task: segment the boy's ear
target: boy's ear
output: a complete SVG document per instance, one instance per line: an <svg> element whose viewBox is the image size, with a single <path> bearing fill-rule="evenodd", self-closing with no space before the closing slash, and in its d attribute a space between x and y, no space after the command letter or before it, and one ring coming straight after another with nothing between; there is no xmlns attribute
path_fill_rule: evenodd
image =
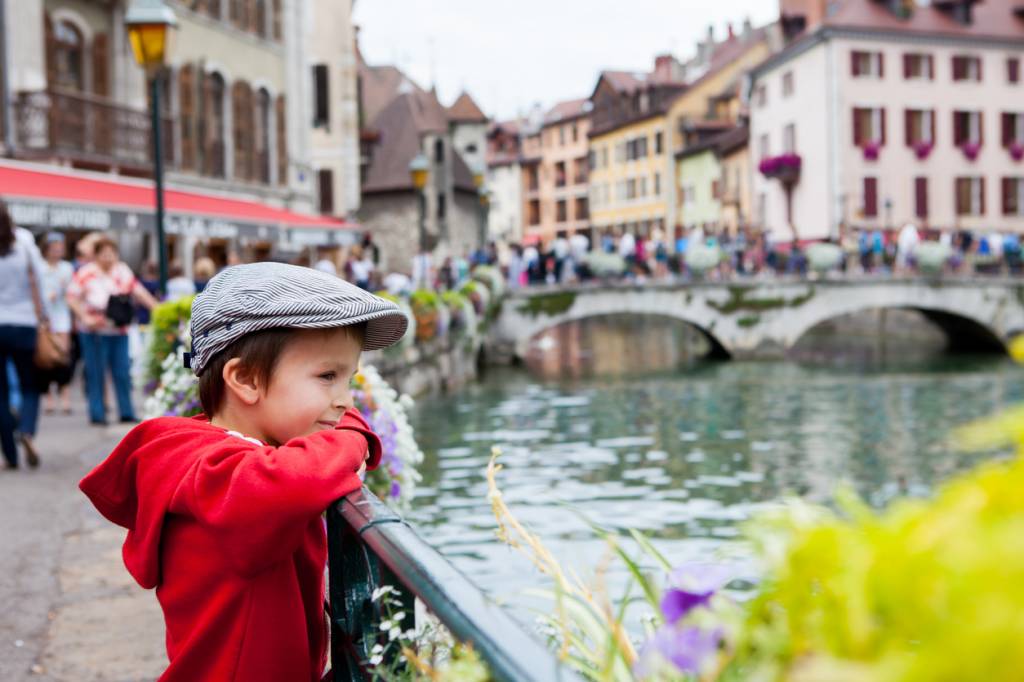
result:
<svg viewBox="0 0 1024 682"><path fill-rule="evenodd" d="M261 388L254 373L244 366L239 358L231 358L224 366L222 373L222 378L228 391L244 404L253 405L258 402Z"/></svg>

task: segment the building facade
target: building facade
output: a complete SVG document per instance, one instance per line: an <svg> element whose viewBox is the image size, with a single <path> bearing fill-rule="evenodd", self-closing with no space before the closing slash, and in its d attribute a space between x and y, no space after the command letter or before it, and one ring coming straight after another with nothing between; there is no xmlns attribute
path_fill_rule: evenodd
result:
<svg viewBox="0 0 1024 682"><path fill-rule="evenodd" d="M296 0L169 0L179 22L161 89L162 132L167 186L185 191L208 192L261 205L307 214L313 211L315 179L310 156L310 88L305 51L314 7ZM148 177L152 171L149 96L145 75L133 58L123 23L128 0L9 0L5 2L4 79L6 102L3 152L6 157L55 165L67 172L96 171L121 177ZM166 224L171 257L189 271L195 257L206 255L223 264L233 250L249 260L298 252L311 243L332 241L333 236L321 231L293 235L286 224L266 220L249 230L225 220L201 215L187 216L170 213ZM156 245L149 230L119 232L123 247L139 257L155 255Z"/></svg>
<svg viewBox="0 0 1024 682"><path fill-rule="evenodd" d="M753 71L750 91L752 163L761 167L752 177L756 215L776 240L838 238L847 229L894 229L907 223L940 230L1024 231L1024 83L1020 65L1024 57L1024 12L1013 3L960 0L922 5L851 0L829 2L786 0L783 23L796 33L787 48Z"/></svg>
<svg viewBox="0 0 1024 682"><path fill-rule="evenodd" d="M491 123L487 137L487 186L490 191L488 219L488 240L509 244L521 242L523 237L523 188L520 155L521 150L520 139L521 121L515 120Z"/></svg>
<svg viewBox="0 0 1024 682"><path fill-rule="evenodd" d="M559 102L544 114L541 123L524 140L523 154L524 194L524 212L527 219L525 233L531 241L547 242L560 235L564 236L578 232L589 233L588 162L588 143L590 102L584 98Z"/></svg>

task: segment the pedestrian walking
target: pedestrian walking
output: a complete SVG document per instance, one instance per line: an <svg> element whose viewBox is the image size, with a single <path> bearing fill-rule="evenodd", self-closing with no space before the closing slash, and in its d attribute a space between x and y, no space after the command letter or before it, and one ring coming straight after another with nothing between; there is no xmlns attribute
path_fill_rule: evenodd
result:
<svg viewBox="0 0 1024 682"><path fill-rule="evenodd" d="M73 266L65 259L66 247L64 234L53 232L46 235L43 255L45 259L38 280L52 338L57 342L67 361L48 368L39 368L37 372L37 385L40 395L45 397L44 411L52 415L58 408L57 402L64 414L71 414L70 385L78 356L71 339L72 324L71 313L66 300L66 293L73 276ZM56 386L56 398L50 395L50 389Z"/></svg>
<svg viewBox="0 0 1024 682"><path fill-rule="evenodd" d="M16 469L19 463L17 441L21 442L27 464L33 468L39 465L39 457L33 441L38 421L39 397L34 359L41 317L45 322L45 313L39 292L37 275L43 268L41 255L30 233L26 230L15 226L4 202L0 199L0 445L7 469ZM12 413L7 367L9 362L13 364L20 389L20 402L17 421Z"/></svg>
<svg viewBox="0 0 1024 682"><path fill-rule="evenodd" d="M67 300L78 322L80 341L85 369L90 422L95 425L106 425L106 408L104 402L105 377L109 368L113 379L121 421L128 423L137 421L132 401L128 329L134 314L132 299L151 310L157 303L136 277L128 265L120 261L118 247L109 237L102 237L94 243L94 260L76 272L68 289Z"/></svg>
<svg viewBox="0 0 1024 682"><path fill-rule="evenodd" d="M361 351L382 349L401 340L408 321L397 305L317 270L261 262L225 270L196 299L191 320L192 352L189 365L198 377L203 417L151 419L130 432L110 456L81 482L80 487L106 519L130 529L122 551L129 571L142 587L157 590L167 631L169 663L160 679L168 682L245 679L318 681L323 677L329 644L323 618L327 542L321 513L335 500L362 487L361 472L379 465L383 444L353 405L350 377L358 369Z"/></svg>

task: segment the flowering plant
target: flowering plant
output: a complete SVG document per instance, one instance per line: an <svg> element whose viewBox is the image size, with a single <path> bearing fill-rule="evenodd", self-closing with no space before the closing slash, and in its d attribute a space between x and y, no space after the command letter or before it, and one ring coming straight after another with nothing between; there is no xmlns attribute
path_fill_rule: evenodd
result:
<svg viewBox="0 0 1024 682"><path fill-rule="evenodd" d="M685 263L688 269L694 274L700 276L718 265L722 259L722 254L721 249L717 246L710 246L703 244L694 243L689 245L685 253Z"/></svg>
<svg viewBox="0 0 1024 682"><path fill-rule="evenodd" d="M966 158L971 161L975 161L978 157L981 149L981 144L976 142L967 142L961 145L961 149Z"/></svg>
<svg viewBox="0 0 1024 682"><path fill-rule="evenodd" d="M863 155L866 160L873 161L877 160L879 158L881 147L881 143L877 141L872 141L864 144L862 149Z"/></svg>
<svg viewBox="0 0 1024 682"><path fill-rule="evenodd" d="M1024 157L1024 144L1017 142L1013 142L1008 146L1008 150L1012 159L1017 162L1021 161Z"/></svg>
<svg viewBox="0 0 1024 682"><path fill-rule="evenodd" d="M913 149L917 159L922 160L926 159L930 154L934 147L934 143L930 141L920 141L913 144Z"/></svg>
<svg viewBox="0 0 1024 682"><path fill-rule="evenodd" d="M802 158L797 154L790 153L772 157L767 157L761 160L758 167L760 172L767 177L781 177L797 175L800 171L802 166Z"/></svg>
<svg viewBox="0 0 1024 682"><path fill-rule="evenodd" d="M824 242L817 242L807 247L807 257L811 267L815 272L824 273L838 266L842 259L842 250L838 245Z"/></svg>

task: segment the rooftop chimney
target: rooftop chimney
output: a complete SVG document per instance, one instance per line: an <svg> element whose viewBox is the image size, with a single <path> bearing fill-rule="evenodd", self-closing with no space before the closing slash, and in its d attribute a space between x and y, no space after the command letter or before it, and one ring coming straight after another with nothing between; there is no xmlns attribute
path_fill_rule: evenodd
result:
<svg viewBox="0 0 1024 682"><path fill-rule="evenodd" d="M732 23L730 21L727 25L727 39L731 41L735 38L735 36Z"/></svg>
<svg viewBox="0 0 1024 682"><path fill-rule="evenodd" d="M742 36L744 39L749 38L752 32L752 24L749 16L744 19L742 26Z"/></svg>

